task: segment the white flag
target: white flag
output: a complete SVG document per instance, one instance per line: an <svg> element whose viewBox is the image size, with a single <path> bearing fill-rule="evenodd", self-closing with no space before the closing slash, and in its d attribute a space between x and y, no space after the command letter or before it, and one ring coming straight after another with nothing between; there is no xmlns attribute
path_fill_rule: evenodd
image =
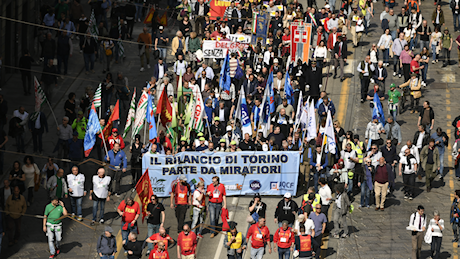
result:
<svg viewBox="0 0 460 260"><path fill-rule="evenodd" d="M296 112L295 121L295 125L296 127L299 123L302 115L303 99L302 91L300 91L299 100L298 99L298 104Z"/></svg>
<svg viewBox="0 0 460 260"><path fill-rule="evenodd" d="M337 153L336 152L336 143L334 129L333 125L332 118L330 111L327 112L326 127L325 134L327 138L327 148L324 148L328 151L333 154Z"/></svg>
<svg viewBox="0 0 460 260"><path fill-rule="evenodd" d="M147 105L148 99L148 95L147 93L143 91L142 95L140 97L137 108L136 113L134 124L132 131L132 139L134 140L136 134L138 134L144 125L144 121L146 118Z"/></svg>
<svg viewBox="0 0 460 260"><path fill-rule="evenodd" d="M316 138L317 131L316 124L316 119L314 106L314 102L311 102L307 113L308 114L307 127L307 140L308 142L311 140Z"/></svg>

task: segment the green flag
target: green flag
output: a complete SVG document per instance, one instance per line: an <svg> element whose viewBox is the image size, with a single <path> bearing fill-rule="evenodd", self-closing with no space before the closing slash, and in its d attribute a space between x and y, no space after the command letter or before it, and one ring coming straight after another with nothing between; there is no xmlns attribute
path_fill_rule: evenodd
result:
<svg viewBox="0 0 460 260"><path fill-rule="evenodd" d="M127 120L125 126L124 132L123 134L123 138L125 138L127 134L130 130L131 129L131 125L134 123L135 117L135 109L136 103L135 105L136 88L134 88L134 90L128 113Z"/></svg>

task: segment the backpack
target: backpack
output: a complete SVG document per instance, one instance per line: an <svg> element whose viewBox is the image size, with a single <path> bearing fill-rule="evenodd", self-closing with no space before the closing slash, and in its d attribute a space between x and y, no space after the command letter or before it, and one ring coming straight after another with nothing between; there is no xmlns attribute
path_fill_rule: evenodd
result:
<svg viewBox="0 0 460 260"><path fill-rule="evenodd" d="M406 157L406 161L408 165L411 165L410 160L413 159L411 158L416 159L414 155L410 154ZM402 168L403 172L406 166L406 164L402 164Z"/></svg>
<svg viewBox="0 0 460 260"><path fill-rule="evenodd" d="M386 29L389 29L389 21L387 19L383 19L381 23L381 27L384 32Z"/></svg>

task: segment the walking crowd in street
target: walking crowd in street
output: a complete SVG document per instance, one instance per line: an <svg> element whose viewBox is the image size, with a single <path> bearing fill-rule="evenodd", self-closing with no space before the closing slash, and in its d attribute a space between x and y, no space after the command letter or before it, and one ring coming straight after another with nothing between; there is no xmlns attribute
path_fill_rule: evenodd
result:
<svg viewBox="0 0 460 260"><path fill-rule="evenodd" d="M200 182L191 187L184 174L171 184L170 206L175 212L178 235L176 241L165 230L165 207L153 194L147 207L148 236L145 240L138 237L138 219L142 213L141 205L131 197L125 198L117 208L121 221L122 247L128 258L141 258L145 246L150 259L169 259L168 248L175 243L178 258L195 259L197 242L208 231L211 239L223 232L228 259L241 259L249 249L251 259L261 259L264 254L277 252L280 259L299 258L319 258L324 234L340 240L349 237L348 216L353 210L352 202L359 193L358 208L385 212L387 196L399 189L397 179L402 177L404 200L415 201L421 192L415 181L425 178L425 192L432 192L435 178L443 180L448 172L444 159L447 148L452 145L455 176L460 181L460 115L452 123L454 136L449 137L436 116L437 110L423 94L433 81L428 77L428 68L441 61L443 67L454 66L450 56L453 48L457 47L460 68L460 35L455 39L446 25L447 7L451 10L454 20L454 32L460 32L460 0L451 0L446 6L413 0L407 0L396 7L394 0L329 1L321 8L312 0L305 7L296 0L231 1L222 17L209 17L210 4L203 0L168 1L169 11L180 26L174 33L157 19L159 7L137 37L132 28L144 18L155 1L130 0L126 2L90 0L91 14L85 14L80 0L61 1L55 6L42 6L41 21L48 29L42 30L40 59L43 63L43 73L36 83L30 67L36 62L25 49L19 63L24 95L31 95L32 83L41 85L49 101L60 79L67 75L69 60L81 53L84 60L86 76L102 70L103 79L97 89L88 86L79 101L74 92L68 94L61 123L54 129L48 128L49 120L43 112L28 112L20 105L10 116L6 99L0 94L0 149L4 150L9 137L15 139L17 153L25 153L25 136L31 132L34 155L54 154L42 168L38 166L31 155L13 163L8 177L0 191L0 202L6 226L0 218L0 241L5 229L10 247L19 241L24 213L34 203L34 194L42 185L50 195L44 212L43 231L47 234L51 259L60 254L63 216L69 214L78 221L83 221L82 199L93 200L91 226L105 223L105 204L112 196L121 197L121 178L129 170L134 188L142 173L142 155L147 154L175 155L181 152L297 151L300 155L299 176L299 194L304 192L300 206L293 199L294 194L286 193L276 206L264 203L257 192L248 207L247 232L226 220L228 215L226 188L217 175L208 183ZM171 108L173 118L156 117L158 132L146 142L132 125L133 139L129 147L119 113L131 115L125 104L134 93L124 72L111 73L111 64L122 62L129 53L124 53L123 41L133 39L139 50L140 72L144 73L146 81L141 92L148 97L150 109ZM372 115L363 133L344 130L336 116L336 107L323 86L323 70L329 68L342 83L350 76L344 73L344 67L351 64L360 84L359 101L370 103ZM431 258L439 258L445 226L438 209L430 209L434 216L428 221L422 204L409 217L408 229L412 236L412 258L420 258L422 240L431 244ZM220 59L203 58L203 41L232 41L234 35L252 36L255 12L266 12L270 15L267 42L248 47L244 45ZM92 106L99 98L99 123L101 128L96 137L93 156L108 166L99 168L89 181L76 165L86 156L84 147ZM300 21L312 24L311 57L307 60L291 58L291 23ZM379 16L381 35L377 43L371 43L364 59L354 63L346 60L352 51L365 46L362 41L375 19L374 14ZM113 259L118 249L113 228L107 225L97 242L97 253L101 259ZM454 231L454 243L459 241L460 215L460 190L456 190L449 218ZM410 140L403 140L398 117L408 111L418 129ZM199 122L193 120L190 106L200 99L204 109ZM55 134L57 141L53 151L43 145L43 134ZM270 230L266 225L269 213L273 214L278 230ZM305 113L316 120L313 127L304 125ZM373 8L383 3L384 12L376 14ZM0 170L3 174L4 154L0 152ZM349 35L354 49L347 50ZM187 224L186 217L190 209L191 225ZM432 13L431 17L422 15L422 10ZM324 143L331 137L335 146ZM242 114L242 101L248 115ZM68 211L63 203L69 199ZM53 157L71 162L54 161ZM72 43L78 37L78 47ZM8 134L3 129L8 123ZM209 225L204 224L209 216Z"/></svg>

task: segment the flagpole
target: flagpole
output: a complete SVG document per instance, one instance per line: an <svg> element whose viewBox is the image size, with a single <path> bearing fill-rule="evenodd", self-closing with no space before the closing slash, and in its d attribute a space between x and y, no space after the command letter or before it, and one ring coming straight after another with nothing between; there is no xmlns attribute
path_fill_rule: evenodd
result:
<svg viewBox="0 0 460 260"><path fill-rule="evenodd" d="M54 119L55 119L56 125L57 126L58 126L58 122L53 110L48 100L49 99L46 99L47 103L48 104Z"/></svg>
<svg viewBox="0 0 460 260"><path fill-rule="evenodd" d="M144 132L143 143L146 144L146 139L145 141L146 137L146 130L147 128L145 120L144 122Z"/></svg>
<svg viewBox="0 0 460 260"><path fill-rule="evenodd" d="M101 138L103 141L104 147L106 151L106 157L108 153L108 149L106 144L104 135L103 134L102 129L101 131L100 135L101 133Z"/></svg>

